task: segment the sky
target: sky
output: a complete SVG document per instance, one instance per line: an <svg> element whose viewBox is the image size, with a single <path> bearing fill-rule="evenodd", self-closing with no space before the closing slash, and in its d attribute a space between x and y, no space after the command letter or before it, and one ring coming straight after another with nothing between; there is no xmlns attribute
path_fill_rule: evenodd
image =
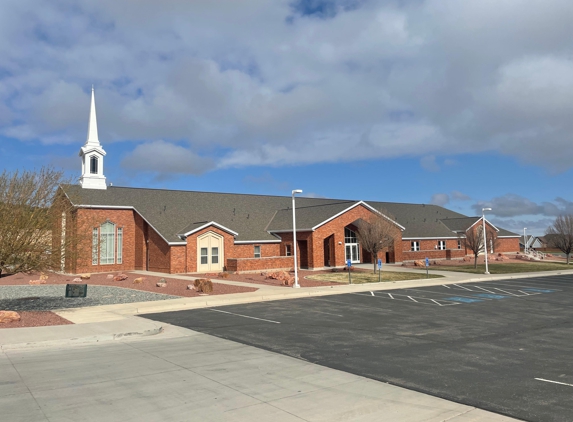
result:
<svg viewBox="0 0 573 422"><path fill-rule="evenodd" d="M572 181L573 171L573 40L571 36L572 0L212 0L3 0L0 4L0 170L35 169L47 164L64 169L70 178L80 177L79 149L86 142L91 86L95 87L100 141L107 153L103 169L109 183L122 186L278 195L290 195L292 189L302 189L305 196L365 200L437 204L467 215L480 215L483 207L492 207L487 219L513 232L542 235L558 214L573 213Z"/></svg>

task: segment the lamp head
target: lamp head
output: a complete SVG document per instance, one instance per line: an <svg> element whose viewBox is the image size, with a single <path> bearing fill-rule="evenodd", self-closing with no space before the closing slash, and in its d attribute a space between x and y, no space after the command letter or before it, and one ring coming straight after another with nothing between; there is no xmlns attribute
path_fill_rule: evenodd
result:
<svg viewBox="0 0 573 422"><path fill-rule="evenodd" d="M292 190L292 195L299 194L303 192L302 190L298 189L294 190Z"/></svg>
<svg viewBox="0 0 573 422"><path fill-rule="evenodd" d="M490 211L493 209L491 208L482 208L482 212L486 211Z"/></svg>

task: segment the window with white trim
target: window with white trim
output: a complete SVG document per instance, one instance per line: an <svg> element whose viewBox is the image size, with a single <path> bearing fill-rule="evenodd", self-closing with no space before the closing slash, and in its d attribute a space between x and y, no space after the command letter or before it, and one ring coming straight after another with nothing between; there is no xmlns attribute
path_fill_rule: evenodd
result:
<svg viewBox="0 0 573 422"><path fill-rule="evenodd" d="M109 221L107 221L100 226L92 229L92 265L108 265L116 263L120 265L123 261L122 253L123 251L123 227L116 227L116 224Z"/></svg>
<svg viewBox="0 0 573 422"><path fill-rule="evenodd" d="M444 240L439 240L438 243L438 250L445 250L446 248L446 241Z"/></svg>
<svg viewBox="0 0 573 422"><path fill-rule="evenodd" d="M291 251L291 246L292 245L289 244L285 245L285 256L291 256L292 252Z"/></svg>
<svg viewBox="0 0 573 422"><path fill-rule="evenodd" d="M115 253L115 224L108 221L100 226L100 265L108 265L114 263Z"/></svg>
<svg viewBox="0 0 573 422"><path fill-rule="evenodd" d="M98 157L94 155L90 157L90 173L93 174L98 174Z"/></svg>
<svg viewBox="0 0 573 422"><path fill-rule="evenodd" d="M420 249L420 242L418 241L411 241L411 251L419 251Z"/></svg>
<svg viewBox="0 0 573 422"><path fill-rule="evenodd" d="M257 245L258 246L254 246L254 257L257 258L261 258L261 246Z"/></svg>
<svg viewBox="0 0 573 422"><path fill-rule="evenodd" d="M457 249L462 249L462 242L463 241L459 240L457 242Z"/></svg>

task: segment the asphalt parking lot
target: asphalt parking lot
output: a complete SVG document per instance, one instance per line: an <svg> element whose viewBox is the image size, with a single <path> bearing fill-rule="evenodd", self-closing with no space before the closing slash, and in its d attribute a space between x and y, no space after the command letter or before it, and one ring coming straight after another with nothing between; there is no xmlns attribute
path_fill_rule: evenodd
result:
<svg viewBox="0 0 573 422"><path fill-rule="evenodd" d="M298 358L311 362L529 421L573 421L573 275L558 276L532 278L337 295L145 315L149 318Z"/></svg>

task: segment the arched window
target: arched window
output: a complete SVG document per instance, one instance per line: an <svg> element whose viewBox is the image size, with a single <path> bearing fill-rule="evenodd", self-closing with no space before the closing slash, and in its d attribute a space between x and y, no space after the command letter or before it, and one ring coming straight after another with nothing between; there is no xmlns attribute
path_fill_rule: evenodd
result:
<svg viewBox="0 0 573 422"><path fill-rule="evenodd" d="M90 173L93 174L98 174L98 157L94 155L90 157Z"/></svg>
<svg viewBox="0 0 573 422"><path fill-rule="evenodd" d="M92 228L92 265L121 264L123 261L123 227L116 227L116 224L109 221L107 221L100 226Z"/></svg>
<svg viewBox="0 0 573 422"><path fill-rule="evenodd" d="M100 265L110 264L114 264L115 252L115 224L108 221L100 226Z"/></svg>

